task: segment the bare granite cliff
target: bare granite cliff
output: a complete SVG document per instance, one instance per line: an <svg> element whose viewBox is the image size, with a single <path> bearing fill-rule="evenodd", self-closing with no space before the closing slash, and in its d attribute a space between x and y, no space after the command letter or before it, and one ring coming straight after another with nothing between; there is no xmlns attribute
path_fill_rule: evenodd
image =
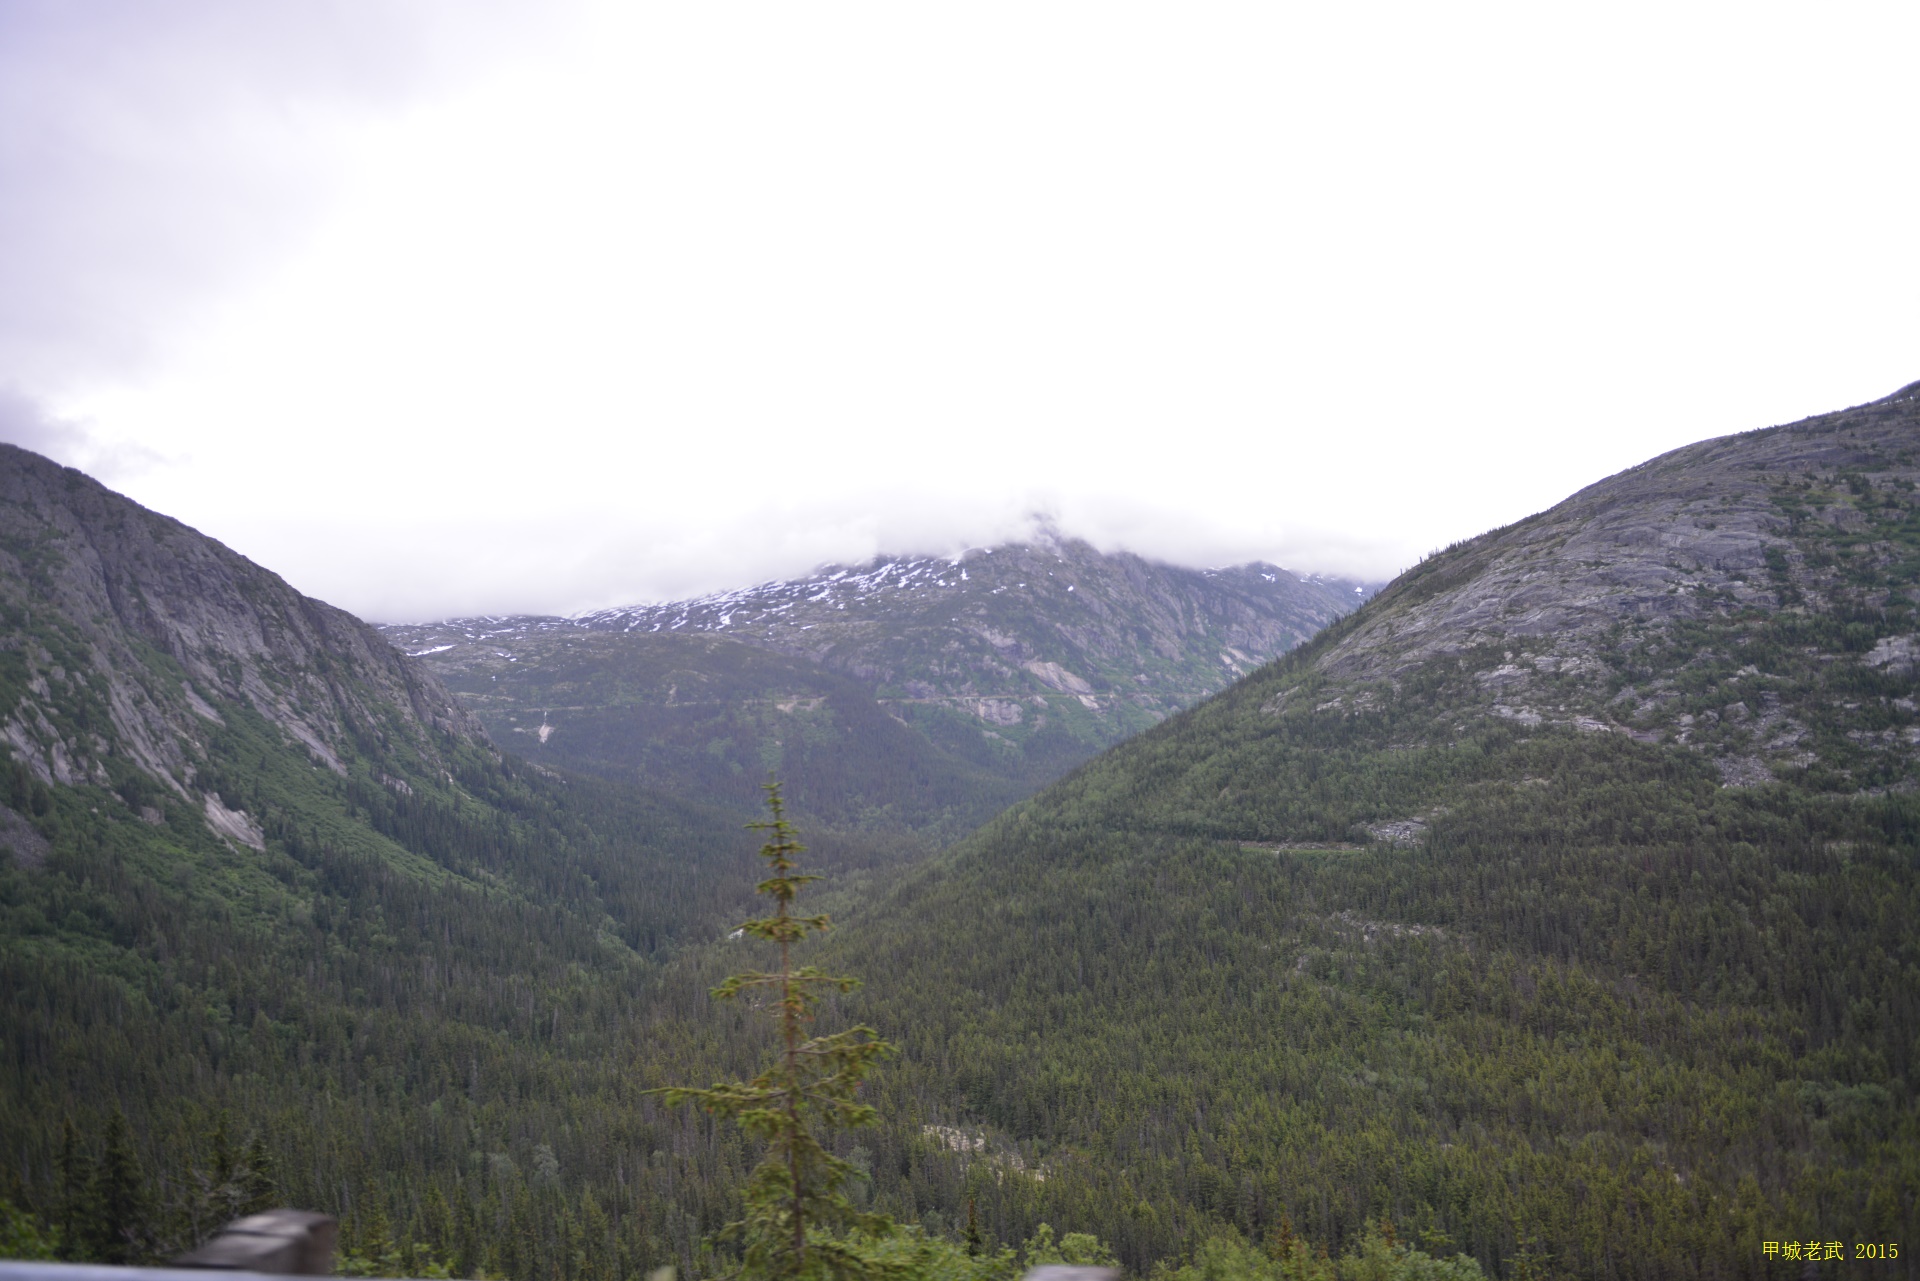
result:
<svg viewBox="0 0 1920 1281"><path fill-rule="evenodd" d="M447 736L484 741L484 733L434 676L411 663L370 627L344 612L298 593L280 578L176 520L153 513L75 471L13 446L0 445L0 741L43 782L107 784L116 755L187 796L207 737L237 708L251 709L304 748L315 763L342 774L352 745L408 751L427 763L436 759ZM218 800L209 797L209 822L244 828L215 814Z"/></svg>

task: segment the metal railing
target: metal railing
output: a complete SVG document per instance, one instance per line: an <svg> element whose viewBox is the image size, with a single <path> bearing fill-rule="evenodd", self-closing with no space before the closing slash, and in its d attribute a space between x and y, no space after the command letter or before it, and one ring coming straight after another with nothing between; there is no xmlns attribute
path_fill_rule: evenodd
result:
<svg viewBox="0 0 1920 1281"><path fill-rule="evenodd" d="M0 1281L207 1281L206 1270L220 1270L234 1281L256 1278L269 1281L289 1275L328 1275L332 1270L338 1225L330 1215L281 1208L235 1220L214 1237L166 1267L140 1267L0 1259ZM1109 1268L1048 1265L1029 1269L1022 1281L1115 1281L1119 1273Z"/></svg>
<svg viewBox="0 0 1920 1281"><path fill-rule="evenodd" d="M207 1281L204 1267L139 1267L0 1259L0 1281ZM1108 1268L1049 1265L1032 1269L1024 1275L1023 1281L1116 1281L1117 1272ZM250 1277L263 1281L278 1281L284 1274L232 1269L221 1269L230 1281L247 1281Z"/></svg>
<svg viewBox="0 0 1920 1281"><path fill-rule="evenodd" d="M338 1226L334 1217L314 1212L278 1209L244 1217L228 1224L220 1233L164 1268L0 1260L0 1281L129 1281L133 1278L156 1281L177 1277L205 1281L205 1270L261 1276L326 1275L332 1271Z"/></svg>
<svg viewBox="0 0 1920 1281"><path fill-rule="evenodd" d="M0 1260L0 1281L207 1281L206 1270L175 1266L159 1267L141 1267L38 1261ZM242 1278L272 1278L282 1275L239 1270L223 1270L225 1275L238 1281Z"/></svg>

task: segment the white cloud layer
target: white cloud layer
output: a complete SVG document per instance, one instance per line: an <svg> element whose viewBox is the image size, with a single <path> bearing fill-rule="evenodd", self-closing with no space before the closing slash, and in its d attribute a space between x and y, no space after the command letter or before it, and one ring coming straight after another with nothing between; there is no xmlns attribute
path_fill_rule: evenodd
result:
<svg viewBox="0 0 1920 1281"><path fill-rule="evenodd" d="M141 468L105 463L107 480L227 541L312 592L375 618L584 608L725 587L884 550L949 550L1018 533L1037 510L1097 542L1198 564L1262 557L1300 568L1386 576L1429 548L1514 519L1664 448L1866 400L1920 376L1909 50L1920 30L1911 6L1538 6L748 5L498 7L481 36L425 6L402 26L376 5L200 6L195 14L297 14L310 29L191 22L166 34L188 70L163 77L133 54L93 66L87 93L51 92L0 145L10 183L65 139L80 160L8 224L37 265L24 297L0 307L0 372L105 448L140 448Z"/></svg>

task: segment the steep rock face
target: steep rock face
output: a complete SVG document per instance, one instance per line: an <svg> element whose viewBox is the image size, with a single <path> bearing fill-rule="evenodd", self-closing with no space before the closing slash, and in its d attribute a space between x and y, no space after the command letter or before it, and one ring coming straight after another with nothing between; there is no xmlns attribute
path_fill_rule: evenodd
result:
<svg viewBox="0 0 1920 1281"><path fill-rule="evenodd" d="M110 758L120 756L184 795L192 788L197 746L223 718L215 703L228 699L253 708L337 774L352 739L406 746L430 761L443 735L484 742L484 733L435 677L411 664L366 623L291 589L283 580L179 522L146 510L79 473L16 447L0 446L0 655L0 734L20 761L44 782L107 784Z"/></svg>
<svg viewBox="0 0 1920 1281"><path fill-rule="evenodd" d="M1315 664L1314 701L1335 712L1375 704L1439 661L1471 675L1478 712L1528 723L1553 722L1693 745L1720 759L1728 782L1744 783L1827 764L1835 788L1883 786L1910 777L1915 745L1912 690L1893 687L1912 673L1914 572L1920 556L1920 389L1911 387L1878 402L1794 424L1690 445L1590 486L1548 511L1448 550L1395 582Z"/></svg>
<svg viewBox="0 0 1920 1281"><path fill-rule="evenodd" d="M1166 717L1285 651L1367 598L1366 584L1298 576L1265 563L1211 571L1183 569L1048 536L1035 543L974 550L959 558L892 557L684 602L606 611L577 618L498 618L387 626L383 633L442 676L499 739L532 758L663 785L730 805L752 806L769 769L779 773L802 814L838 824L961 831L1099 750Z"/></svg>

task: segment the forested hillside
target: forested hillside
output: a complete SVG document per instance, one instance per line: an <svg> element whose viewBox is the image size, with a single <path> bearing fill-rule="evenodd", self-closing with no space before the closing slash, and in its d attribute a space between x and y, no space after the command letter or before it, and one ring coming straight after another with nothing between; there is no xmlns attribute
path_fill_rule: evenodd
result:
<svg viewBox="0 0 1920 1281"><path fill-rule="evenodd" d="M888 1196L952 1217L972 1195L1101 1234L1135 1267L1229 1227L1258 1241L1288 1225L1338 1248L1383 1214L1415 1241L1465 1248L1502 1276L1796 1276L1801 1265L1763 1257L1764 1241L1910 1242L1920 1221L1920 798L1915 791L1915 597L1920 565L1920 397L1912 390L1861 409L1687 448L1589 488L1556 509L1436 555L1302 650L1093 762L915 874L847 926L831 965L877 978L847 1010L909 1046L883 1088L900 1112L1004 1144L1045 1181L1001 1178L992 1161L899 1157ZM1912 1275L1910 1263L1827 1265L1832 1275Z"/></svg>
<svg viewBox="0 0 1920 1281"><path fill-rule="evenodd" d="M0 712L9 758L0 769L0 1193L64 1226L74 1256L142 1260L178 1252L235 1206L241 1182L279 1203L348 1210L363 1187L387 1177L468 1170L467 1112L495 1147L508 1126L545 1108L587 1107L570 1064L582 1046L626 1054L648 982L678 946L715 937L750 894L747 834L682 802L503 759L435 678L410 665L367 626L297 592L225 548L34 455L0 446ZM144 1192L119 1208L131 1238L105 1234L85 1164L115 1154L145 1171Z"/></svg>
<svg viewBox="0 0 1920 1281"><path fill-rule="evenodd" d="M800 818L867 849L914 853L956 838L1096 753L1220 688L1311 635L1364 600L1372 587L1350 581L1299 576L1267 563L1196 571L1111 552L1043 530L1034 542L971 550L956 559L884 556L862 566L829 566L803 578L684 601L570 617L475 618L382 627L382 633L443 678L498 740L531 760L644 783L751 814L768 771L778 772Z"/></svg>

